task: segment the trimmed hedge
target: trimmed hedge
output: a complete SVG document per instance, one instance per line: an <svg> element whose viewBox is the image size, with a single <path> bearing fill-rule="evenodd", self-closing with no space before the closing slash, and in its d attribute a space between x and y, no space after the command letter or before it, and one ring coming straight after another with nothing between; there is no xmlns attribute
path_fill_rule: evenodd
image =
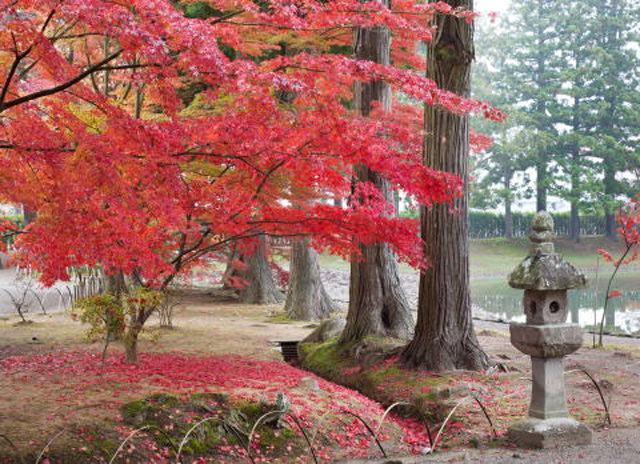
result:
<svg viewBox="0 0 640 464"><path fill-rule="evenodd" d="M475 238L485 238L504 237L506 234L506 228L504 214L486 212L472 211L470 214L470 237ZM604 235L605 231L605 224L603 216L589 215L580 217L580 235ZM513 214L513 237L528 236L531 232L533 219L536 213L522 213L518 212ZM552 213L555 224L555 233L559 236L566 236L570 235L570 223L571 219L569 213Z"/></svg>
<svg viewBox="0 0 640 464"><path fill-rule="evenodd" d="M493 238L506 236L506 228L504 214L480 211L472 211L469 213L470 225L470 238ZM604 217L600 215L582 215L580 218L580 236L597 235L605 235L605 224ZM516 237L528 236L532 231L531 227L535 213L531 213L513 212L513 236ZM555 224L555 233L559 236L570 236L570 213L552 213ZM419 213L415 210L405 210L400 214L405 217L417 218Z"/></svg>

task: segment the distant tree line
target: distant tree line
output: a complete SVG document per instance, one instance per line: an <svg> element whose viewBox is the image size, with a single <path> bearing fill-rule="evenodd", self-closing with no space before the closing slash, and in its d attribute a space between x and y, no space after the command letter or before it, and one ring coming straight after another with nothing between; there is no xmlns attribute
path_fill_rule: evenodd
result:
<svg viewBox="0 0 640 464"><path fill-rule="evenodd" d="M494 22L481 21L477 41L478 60L474 70L473 87L475 97L489 100L509 114L508 121L500 125L478 120L475 128L493 137L494 146L474 159L474 184L471 191L472 206L480 208L500 206L504 208L505 235L510 235L509 222L516 224L511 209L514 202L523 198L535 198L537 210L545 210L550 194L561 198L570 203L569 234L576 242L586 229L581 223L594 214L603 214L605 236L615 235L615 214L623 201L639 193L640 153L640 59L637 47L640 9L637 3L626 0L571 0L560 2L549 0L536 0L529 2L513 2L510 10Z"/></svg>

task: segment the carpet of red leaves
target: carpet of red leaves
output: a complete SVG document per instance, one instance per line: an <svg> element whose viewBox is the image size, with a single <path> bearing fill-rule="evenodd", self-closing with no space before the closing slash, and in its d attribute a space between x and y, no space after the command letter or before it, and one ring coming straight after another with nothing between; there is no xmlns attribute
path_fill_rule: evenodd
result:
<svg viewBox="0 0 640 464"><path fill-rule="evenodd" d="M375 429L385 411L379 404L354 391L329 382L310 373L280 362L253 360L241 357L200 357L174 353L141 353L139 364L125 364L121 355L112 355L107 358L102 375L99 354L87 351L65 351L24 356L10 357L0 361L0 375L5 376L16 384L37 384L51 391L50 401L66 404L78 404L94 391L107 392L113 398L104 404L114 409L114 416L118 416L117 409L122 402L118 398L132 398L138 393L143 396L151 392L167 392L186 396L196 392L216 392L228 394L235 399L247 399L255 401L262 397L275 403L278 390L284 392L290 399L293 411L308 431L318 429L319 438L314 445L321 461L327 462L336 457L376 456L380 453L365 426L355 418L342 412L348 410L361 416ZM416 421L389 417L385 423L379 436L385 446L397 452L418 452L429 443L424 427ZM151 440L125 447L125 453L140 452L143 446L150 462L166 462L169 458L169 449L158 449ZM246 456L245 449L230 446L225 449L231 463ZM300 387L302 378L313 378L320 388L316 391ZM123 438L132 431L123 425L117 428ZM256 449L256 462L268 462ZM91 442L91 434L83 429L80 434ZM299 462L310 462L310 456L299 456ZM87 451L81 446L79 451Z"/></svg>

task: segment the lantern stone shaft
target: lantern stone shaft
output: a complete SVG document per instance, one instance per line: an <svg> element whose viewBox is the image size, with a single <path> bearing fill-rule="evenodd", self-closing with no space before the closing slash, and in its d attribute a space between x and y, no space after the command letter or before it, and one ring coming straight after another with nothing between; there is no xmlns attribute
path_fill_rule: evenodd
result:
<svg viewBox="0 0 640 464"><path fill-rule="evenodd" d="M577 324L566 323L568 312L567 290L585 287L587 283L585 276L554 251L554 222L550 215L543 211L534 217L529 254L509 276L510 287L524 290L523 302L526 319L525 324L511 323L510 328L511 342L520 351L532 357L532 395L528 418L511 426L509 430L510 439L522 447L541 448L590 444L592 433L587 427L569 416L565 401L564 357L578 350L582 344L582 331Z"/></svg>

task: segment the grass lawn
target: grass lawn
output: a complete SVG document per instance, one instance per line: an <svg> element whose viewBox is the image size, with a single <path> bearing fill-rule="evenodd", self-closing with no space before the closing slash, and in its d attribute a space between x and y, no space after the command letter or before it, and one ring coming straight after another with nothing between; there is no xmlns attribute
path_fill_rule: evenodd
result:
<svg viewBox="0 0 640 464"><path fill-rule="evenodd" d="M524 237L509 239L504 238L486 239L479 239L471 240L470 247L470 260L472 277L482 277L507 275L526 256L529 246L529 239ZM584 237L580 243L576 244L565 238L558 238L556 242L556 250L564 255L566 259L579 268L591 271L597 267L598 249L606 249L614 255L622 250L622 243L610 240L603 237ZM321 266L325 267L347 269L350 264L339 257L327 255L321 255L320 260ZM600 264L603 270L610 269L610 265L601 259ZM403 272L413 272L410 267L404 264L400 266Z"/></svg>

